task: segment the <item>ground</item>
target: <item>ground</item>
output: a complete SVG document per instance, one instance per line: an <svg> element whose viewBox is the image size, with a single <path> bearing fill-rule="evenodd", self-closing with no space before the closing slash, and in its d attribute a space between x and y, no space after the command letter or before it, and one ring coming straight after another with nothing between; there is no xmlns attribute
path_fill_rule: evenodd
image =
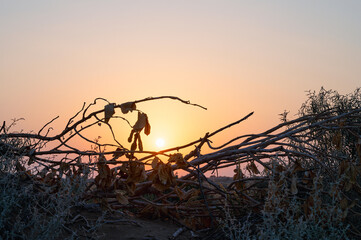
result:
<svg viewBox="0 0 361 240"><path fill-rule="evenodd" d="M99 234L104 235L99 239L110 240L122 239L127 240L167 240L172 239L173 234L181 227L175 224L168 221L156 220L152 220L136 218L130 218L124 219L129 221L123 221L111 223L107 223L102 226L100 230ZM191 235L189 231L185 229L176 239L182 240L191 239Z"/></svg>
<svg viewBox="0 0 361 240"><path fill-rule="evenodd" d="M191 231L168 219L163 220L161 219L147 219L138 217L128 212L124 213L124 212L119 211L114 213L105 215L104 218L104 224L102 224L97 233L97 238L101 240L167 240L171 239L178 240L200 239L193 232L193 237ZM89 222L93 221L102 215L101 211L82 210L78 215L84 216ZM182 228L181 234L173 235Z"/></svg>

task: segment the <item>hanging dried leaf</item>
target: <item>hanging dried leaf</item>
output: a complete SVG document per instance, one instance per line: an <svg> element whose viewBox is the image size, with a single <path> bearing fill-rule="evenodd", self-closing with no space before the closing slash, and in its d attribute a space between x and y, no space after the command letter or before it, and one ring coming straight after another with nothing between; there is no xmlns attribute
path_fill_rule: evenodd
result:
<svg viewBox="0 0 361 240"><path fill-rule="evenodd" d="M97 164L98 168L98 176L100 176L102 178L108 178L106 177L110 176L110 169L108 165L106 164Z"/></svg>
<svg viewBox="0 0 361 240"><path fill-rule="evenodd" d="M158 175L160 182L164 185L168 184L167 183L168 177L167 165L165 164L161 164L158 169Z"/></svg>
<svg viewBox="0 0 361 240"><path fill-rule="evenodd" d="M237 166L237 167L238 168L234 169L235 175L233 176L233 180L235 181L243 179L243 174L241 169ZM237 182L236 181L235 186L237 190L241 190L244 189L245 185L244 182Z"/></svg>
<svg viewBox="0 0 361 240"><path fill-rule="evenodd" d="M102 157L99 158L99 163L97 163L98 170L98 174L95 178L95 183L97 187L103 189L103 190L111 186L113 177L114 171L111 170L107 164L104 163L105 159L104 157L104 161ZM73 172L75 172L75 169L73 169Z"/></svg>
<svg viewBox="0 0 361 240"><path fill-rule="evenodd" d="M115 190L116 198L119 203L125 205L129 204L128 198L126 196L126 192L121 190Z"/></svg>
<svg viewBox="0 0 361 240"><path fill-rule="evenodd" d="M298 193L297 184L297 180L296 176L294 176L292 177L291 186L291 194L294 195Z"/></svg>
<svg viewBox="0 0 361 240"><path fill-rule="evenodd" d="M143 144L142 143L140 134L138 134L138 139L137 137L138 141L138 145L139 151L143 151Z"/></svg>
<svg viewBox="0 0 361 240"><path fill-rule="evenodd" d="M184 168L188 166L188 164L184 159L182 154L180 153L174 153L176 154L171 154L168 160L168 162L175 163L179 166L177 167Z"/></svg>
<svg viewBox="0 0 361 240"><path fill-rule="evenodd" d="M260 173L255 164L254 161L251 161L246 167L246 168L249 172L254 174L258 174Z"/></svg>
<svg viewBox="0 0 361 240"><path fill-rule="evenodd" d="M135 133L134 140L131 146L131 151L135 151L137 147L137 141L139 137L139 133Z"/></svg>
<svg viewBox="0 0 361 240"><path fill-rule="evenodd" d="M104 107L105 118L105 122L108 123L109 119L112 117L115 112L114 108L115 104L113 103L111 104L109 104Z"/></svg>
<svg viewBox="0 0 361 240"><path fill-rule="evenodd" d="M145 127L144 132L147 136L149 135L151 130L151 125L150 127L148 116L146 119L146 123Z"/></svg>
<svg viewBox="0 0 361 240"><path fill-rule="evenodd" d="M134 126L133 127L134 130L138 132L139 132L146 126L147 120L147 115L144 113L138 112L138 119Z"/></svg>
<svg viewBox="0 0 361 240"><path fill-rule="evenodd" d="M129 162L129 169L128 174L127 183L136 183L143 182L145 179L146 181L147 176L145 172L145 169L144 164L139 163L134 161L130 161L132 162Z"/></svg>
<svg viewBox="0 0 361 240"><path fill-rule="evenodd" d="M156 169L159 161L161 160L157 157L156 157L152 160L152 164L151 165L153 169Z"/></svg>
<svg viewBox="0 0 361 240"><path fill-rule="evenodd" d="M153 171L148 175L149 180L153 182L153 185L157 190L162 191L168 189L168 188L176 183L172 168L170 164L170 163L165 164L161 161L157 162L155 168L153 165L155 165L155 158L152 163L153 168Z"/></svg>
<svg viewBox="0 0 361 240"><path fill-rule="evenodd" d="M170 156L168 160L168 162L180 162L178 161L183 160L183 155L180 153L176 153L174 154L170 154Z"/></svg>
<svg viewBox="0 0 361 240"><path fill-rule="evenodd" d="M129 138L128 136L128 141L129 143L132 142L133 136L135 132L132 128Z"/></svg>
<svg viewBox="0 0 361 240"><path fill-rule="evenodd" d="M131 112L136 109L136 104L133 102L127 102L122 104L121 103L120 107L123 114L125 114L129 112L129 111Z"/></svg>

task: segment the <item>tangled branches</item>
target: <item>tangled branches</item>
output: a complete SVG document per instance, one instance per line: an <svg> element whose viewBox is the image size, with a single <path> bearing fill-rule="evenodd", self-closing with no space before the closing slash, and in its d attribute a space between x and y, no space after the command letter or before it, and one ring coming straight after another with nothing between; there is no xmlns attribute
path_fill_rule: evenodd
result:
<svg viewBox="0 0 361 240"><path fill-rule="evenodd" d="M317 110L317 99L314 93L312 101L304 106L297 119L287 121L284 113L282 123L260 134L251 134L239 136L220 146L213 146L211 140L213 136L230 127L248 119L254 113L250 113L241 119L188 144L160 151L144 151L141 138L142 134L150 135L151 125L146 114L137 108L141 102L166 98L171 99L202 108L202 106L171 96L144 99L120 104L111 103L104 99L99 98L85 108L85 103L79 112L69 120L64 130L55 136L49 136L49 131L42 133L54 119L36 134L20 133L11 133L4 123L0 137L1 163L6 159L13 159L13 163L0 166L0 174L20 174L24 179L39 187L39 191L46 191L44 185L52 188L52 192L56 193L61 187L63 182L85 177L87 181L82 194L82 200L88 203L95 203L109 209L127 209L143 216L170 218L188 228L195 230L215 227L224 222L227 217L224 211L225 207L239 219L250 214L254 215L255 223L265 222L265 216L277 216L278 221L283 222L290 218L310 219L318 215L321 227L323 220L340 222L350 225L350 234L359 235L356 217L360 212L361 206L357 200L361 197L360 177L361 143L361 106L342 104L342 109L333 105ZM105 124L112 134L115 144L101 144L85 137L81 132L98 124ZM109 122L110 118L120 118L127 122L131 129L129 140L131 146L129 150L117 140ZM235 173L232 182L220 183L218 178L205 176L222 168L233 168ZM82 151L68 143L74 138L79 138L98 147L88 151ZM123 116L115 116L117 108L124 114L134 111L138 113L138 118L134 126ZM90 108L99 101L107 102L103 109L91 112ZM184 156L177 151L188 147L195 148ZM174 170L182 170L186 173L179 178L174 175ZM202 155L201 150L206 146L214 151ZM169 158L165 163L160 159L161 155ZM102 151L103 147L113 148L113 151ZM313 106L311 113L306 109L309 104ZM328 216L324 215L323 209L328 209ZM92 171L96 171L93 176L88 174ZM255 235L256 229L249 229ZM327 224L327 231L331 231Z"/></svg>

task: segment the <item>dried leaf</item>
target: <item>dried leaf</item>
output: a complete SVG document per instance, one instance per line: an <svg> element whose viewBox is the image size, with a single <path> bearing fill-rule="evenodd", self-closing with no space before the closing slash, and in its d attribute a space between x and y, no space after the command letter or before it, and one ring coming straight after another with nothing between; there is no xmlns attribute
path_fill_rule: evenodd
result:
<svg viewBox="0 0 361 240"><path fill-rule="evenodd" d="M145 127L144 132L147 136L149 135L151 130L151 125L150 127L148 116L146 119L146 123Z"/></svg>
<svg viewBox="0 0 361 240"><path fill-rule="evenodd" d="M121 204L125 205L129 204L129 203L128 199L125 194L125 191L119 190L115 190L116 196L117 201Z"/></svg>
<svg viewBox="0 0 361 240"><path fill-rule="evenodd" d="M160 192L167 190L170 186L171 185L167 186L169 185L165 185L159 182L159 179L156 179L153 183L153 187L159 191L162 191Z"/></svg>
<svg viewBox="0 0 361 240"><path fill-rule="evenodd" d="M294 195L298 193L297 184L297 180L296 176L294 176L292 177L291 188L291 194Z"/></svg>
<svg viewBox="0 0 361 240"><path fill-rule="evenodd" d="M129 143L132 142L133 136L135 132L132 128L129 138L128 136L128 141Z"/></svg>
<svg viewBox="0 0 361 240"><path fill-rule="evenodd" d="M243 174L241 169L237 166L237 167L238 168L234 169L235 175L233 176L233 180L235 181L242 179L243 179ZM235 186L237 190L241 190L244 189L245 185L243 182L236 182L235 185Z"/></svg>
<svg viewBox="0 0 361 240"><path fill-rule="evenodd" d="M135 151L137 147L137 142L139 135L139 133L136 133L134 137L134 140L131 146L131 151Z"/></svg>
<svg viewBox="0 0 361 240"><path fill-rule="evenodd" d="M141 137L138 133L138 139L137 137L138 141L138 145L139 151L143 151L143 145L141 139Z"/></svg>
<svg viewBox="0 0 361 240"><path fill-rule="evenodd" d="M153 185L157 190L162 191L167 189L171 186L175 184L175 177L171 166L170 163L165 164L161 161L156 162L155 158L152 163L153 169L153 170L149 175L149 180L151 180L153 184Z"/></svg>
<svg viewBox="0 0 361 240"><path fill-rule="evenodd" d="M134 126L133 127L134 130L138 132L139 132L146 126L147 120L147 115L144 113L138 112L138 119Z"/></svg>
<svg viewBox="0 0 361 240"><path fill-rule="evenodd" d="M164 185L168 184L167 183L168 177L167 165L165 164L161 164L158 169L158 174L160 182Z"/></svg>
<svg viewBox="0 0 361 240"><path fill-rule="evenodd" d="M123 114L125 114L129 112L129 111L131 112L136 109L136 104L133 102L127 102L122 104L121 103L120 107Z"/></svg>
<svg viewBox="0 0 361 240"><path fill-rule="evenodd" d="M152 160L152 164L151 165L153 169L156 169L159 161L161 160L157 157L156 157Z"/></svg>
<svg viewBox="0 0 361 240"><path fill-rule="evenodd" d="M112 184L112 180L114 172L110 170L109 166L100 160L99 159L99 163L97 163L98 170L98 174L95 178L95 182L97 187L103 189L103 190L107 188ZM76 169L72 170L75 171L75 170Z"/></svg>
<svg viewBox="0 0 361 240"><path fill-rule="evenodd" d="M106 164L97 164L98 168L98 176L101 178L108 178L106 177L110 176L110 169L108 165Z"/></svg>
<svg viewBox="0 0 361 240"><path fill-rule="evenodd" d="M254 174L258 174L260 173L255 164L254 161L251 161L246 167L247 170Z"/></svg>
<svg viewBox="0 0 361 240"><path fill-rule="evenodd" d="M179 166L177 167L184 168L188 166L188 164L184 159L182 154L180 153L174 153L176 154L171 154L168 160L168 162L174 162Z"/></svg>
<svg viewBox="0 0 361 240"><path fill-rule="evenodd" d="M144 164L139 163L134 161L130 161L132 162L129 162L129 169L128 174L127 183L134 183L143 182L145 179L146 181L147 176L145 172L145 169Z"/></svg>
<svg viewBox="0 0 361 240"><path fill-rule="evenodd" d="M114 108L115 104L113 103L111 104L109 104L104 107L105 118L105 122L108 123L109 119L112 117L115 112Z"/></svg>

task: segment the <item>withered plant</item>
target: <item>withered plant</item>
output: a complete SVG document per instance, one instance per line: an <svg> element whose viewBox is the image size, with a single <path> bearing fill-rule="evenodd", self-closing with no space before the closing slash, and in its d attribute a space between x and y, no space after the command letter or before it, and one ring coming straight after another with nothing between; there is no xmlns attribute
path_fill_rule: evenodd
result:
<svg viewBox="0 0 361 240"><path fill-rule="evenodd" d="M10 132L5 121L0 131L1 179L7 179L5 186L14 176L34 191L51 196L73 196L73 203L96 204L104 209L131 211L141 216L169 219L193 231L207 232L209 239L223 238L224 232L232 239L253 238L273 239L289 237L303 239L310 236L333 236L352 237L361 236L359 229L360 200L361 114L361 96L359 88L352 94L343 96L335 92L322 89L319 93L309 92L309 99L302 107L296 119L287 120L287 112L281 114L281 124L261 133L241 135L219 146L214 146L211 140L213 136L251 117L253 112L237 121L205 135L193 142L160 151L150 151L143 148L142 137L151 134L151 123L147 114L139 109L142 102L164 99L170 99L201 108L206 108L172 96L166 96L150 98L118 104L99 97L87 106L83 105L82 109L71 118L61 132L50 136L49 126L56 118L49 122L37 133ZM83 131L100 124L108 127L115 143L105 143L87 138ZM110 120L115 118L122 119L130 126L129 148L116 137ZM235 173L231 182L227 184L220 184L216 179L205 177L222 168L233 168ZM70 143L75 138L94 145L90 150L84 151ZM10 232L12 223L16 223L19 219L8 219L0 227ZM132 124L125 116L136 113L138 119ZM178 178L173 172L182 169L186 173ZM205 155L201 149L206 146L212 150ZM103 103L101 110L92 111L93 107ZM68 217L60 225L66 230ZM186 155L180 152L190 148ZM237 224L246 220L246 225ZM313 230L305 231L313 226Z"/></svg>

